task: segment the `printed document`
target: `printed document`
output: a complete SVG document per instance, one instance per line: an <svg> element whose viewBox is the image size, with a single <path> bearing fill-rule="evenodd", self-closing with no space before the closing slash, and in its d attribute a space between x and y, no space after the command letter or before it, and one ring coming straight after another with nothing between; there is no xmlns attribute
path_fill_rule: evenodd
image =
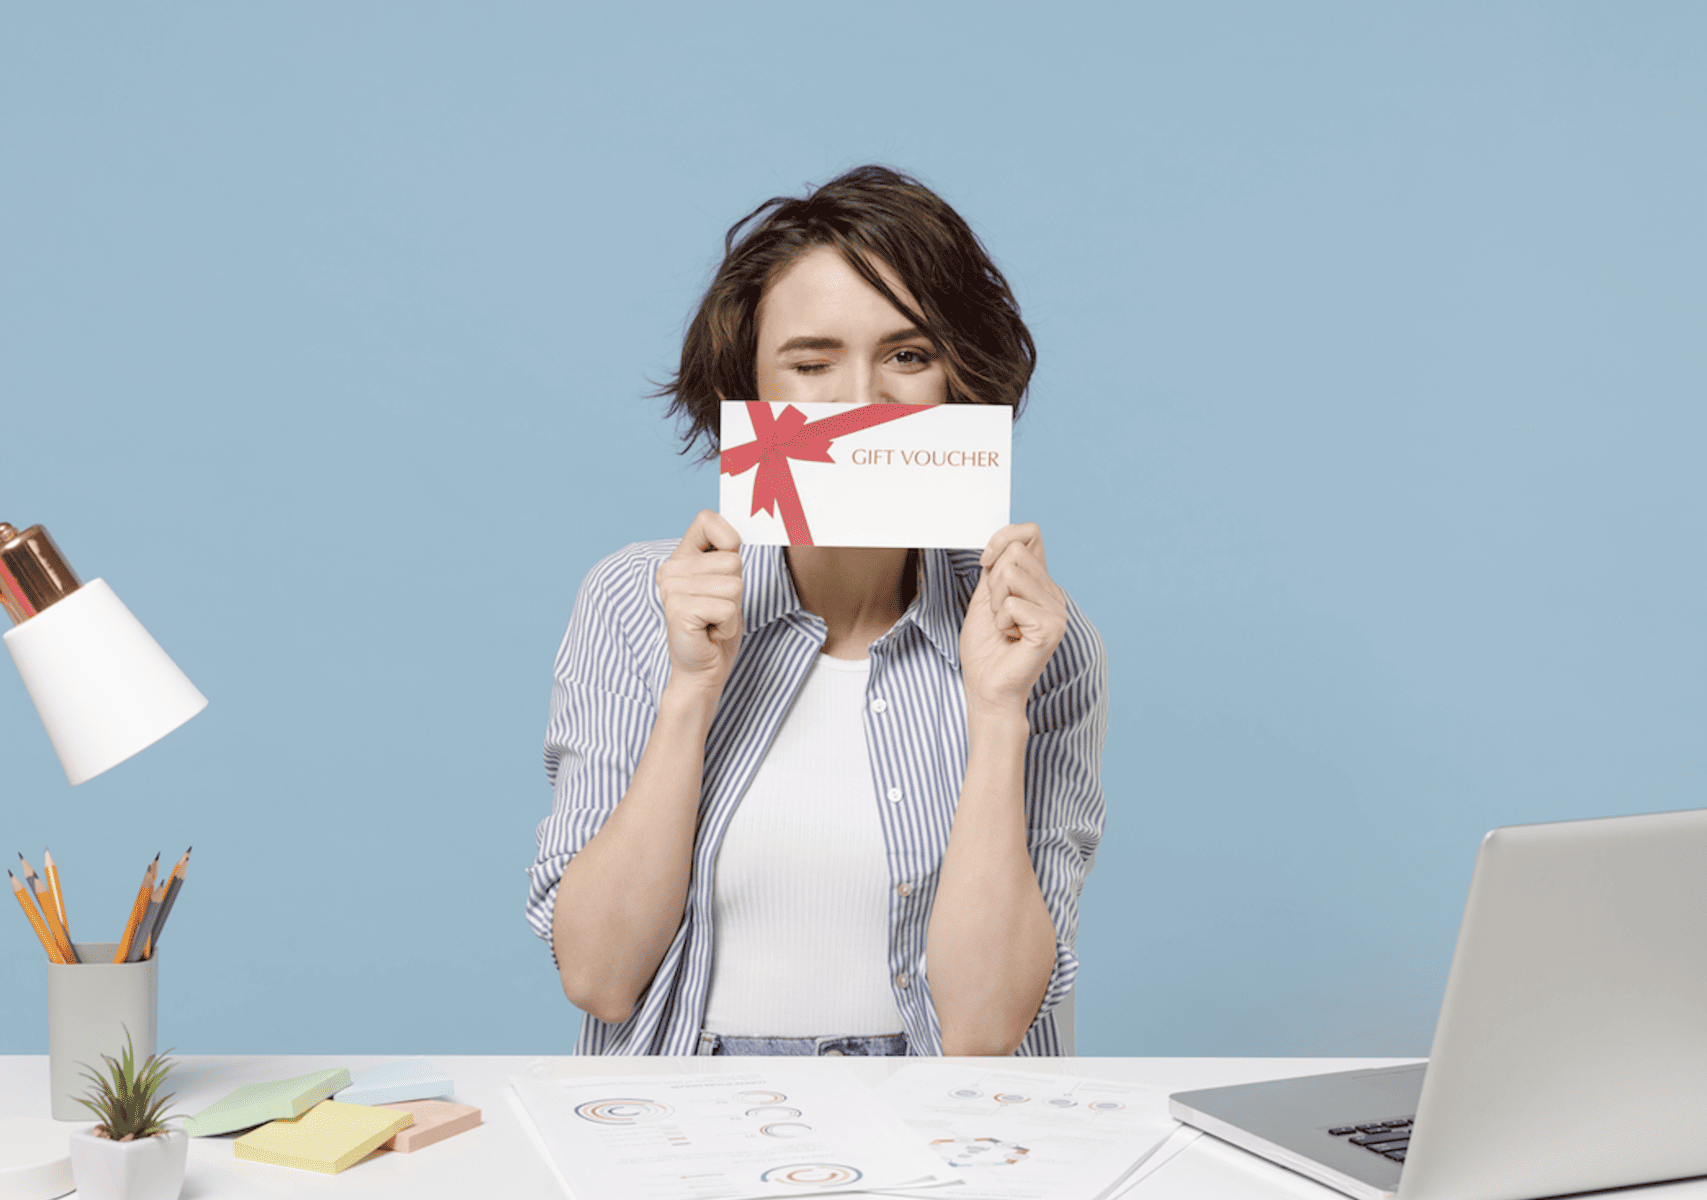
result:
<svg viewBox="0 0 1707 1200"><path fill-rule="evenodd" d="M1165 1115L1165 1088L1028 1072L1009 1072L924 1062L903 1067L875 1090L944 1161L960 1170L967 1183L936 1194L956 1200L1100 1200L1109 1197L1177 1125Z"/></svg>
<svg viewBox="0 0 1707 1200"><path fill-rule="evenodd" d="M860 1082L850 1080L828 1087L771 1068L761 1072L714 1075L591 1077L545 1080L512 1076L511 1083L543 1147L572 1195L587 1200L743 1200L817 1193L948 1186L945 1193L960 1194L959 1173L914 1134Z"/></svg>

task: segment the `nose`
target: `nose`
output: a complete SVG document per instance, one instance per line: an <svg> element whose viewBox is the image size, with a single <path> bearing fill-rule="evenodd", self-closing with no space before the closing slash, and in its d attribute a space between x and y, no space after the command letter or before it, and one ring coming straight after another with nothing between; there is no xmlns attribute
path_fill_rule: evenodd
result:
<svg viewBox="0 0 1707 1200"><path fill-rule="evenodd" d="M856 365L851 381L851 394L847 398L847 402L859 404L871 404L888 402L882 390L882 378L880 373L869 361Z"/></svg>

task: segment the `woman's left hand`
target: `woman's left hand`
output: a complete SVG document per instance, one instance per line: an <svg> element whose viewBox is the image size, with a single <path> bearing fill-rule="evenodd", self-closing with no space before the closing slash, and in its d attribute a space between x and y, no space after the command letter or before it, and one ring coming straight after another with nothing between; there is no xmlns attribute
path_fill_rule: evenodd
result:
<svg viewBox="0 0 1707 1200"><path fill-rule="evenodd" d="M1048 575L1041 531L1035 523L1007 525L992 536L979 561L983 572L968 606L960 637L961 666L970 712L1023 713L1029 694L1063 636L1066 623L1066 597Z"/></svg>

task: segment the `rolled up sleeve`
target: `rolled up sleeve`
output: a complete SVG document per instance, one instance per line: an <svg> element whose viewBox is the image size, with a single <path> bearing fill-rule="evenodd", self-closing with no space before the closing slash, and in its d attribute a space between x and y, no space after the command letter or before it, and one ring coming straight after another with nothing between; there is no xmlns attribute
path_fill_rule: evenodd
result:
<svg viewBox="0 0 1707 1200"><path fill-rule="evenodd" d="M1106 649L1094 627L1069 599L1069 621L1062 642L1034 690L1027 709L1031 729L1025 760L1025 789L1029 848L1040 891L1054 924L1057 941L1056 958L1038 1015L1021 1046L1020 1053L1059 1053L1058 1047L1042 1044L1054 1040L1053 1012L1073 989L1078 969L1075 945L1079 921L1079 899L1096 854L1105 823L1105 802L1099 774L1108 716Z"/></svg>
<svg viewBox="0 0 1707 1200"><path fill-rule="evenodd" d="M640 646L662 647L662 637L645 638L645 626L662 622L654 580L657 561L656 544L642 542L599 562L583 582L555 662L544 754L545 769L553 790L552 812L536 829L537 857L527 869L529 885L525 914L533 931L550 945L557 885L567 864L603 825L627 791L655 718L668 653L639 651Z"/></svg>
<svg viewBox="0 0 1707 1200"><path fill-rule="evenodd" d="M1019 1055L1058 1055L1064 1052L1056 1025L1056 1010L1074 987L1079 965L1075 948L1080 896L1103 832L1105 808L1099 773L1107 723L1107 665L1105 648L1095 628L1069 598L1067 631L1028 700L1029 733L1023 770L1028 847L1041 894L1056 931L1055 957L1039 1012L1014 1052ZM912 1055L942 1055L940 1021L929 993L922 932L914 972L918 984L897 997L906 1023Z"/></svg>

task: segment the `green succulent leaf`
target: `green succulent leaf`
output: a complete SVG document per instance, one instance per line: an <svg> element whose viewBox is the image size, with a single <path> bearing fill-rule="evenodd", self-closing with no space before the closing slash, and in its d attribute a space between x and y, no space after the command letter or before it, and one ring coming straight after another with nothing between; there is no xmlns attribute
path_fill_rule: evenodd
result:
<svg viewBox="0 0 1707 1200"><path fill-rule="evenodd" d="M164 1109L173 1094L156 1095L173 1064L164 1054L151 1054L137 1069L133 1040L126 1026L127 1044L118 1060L108 1055L101 1056L106 1068L104 1074L85 1064L83 1074L94 1085L86 1095L77 1101L91 1110L113 1140L150 1136L166 1131Z"/></svg>

